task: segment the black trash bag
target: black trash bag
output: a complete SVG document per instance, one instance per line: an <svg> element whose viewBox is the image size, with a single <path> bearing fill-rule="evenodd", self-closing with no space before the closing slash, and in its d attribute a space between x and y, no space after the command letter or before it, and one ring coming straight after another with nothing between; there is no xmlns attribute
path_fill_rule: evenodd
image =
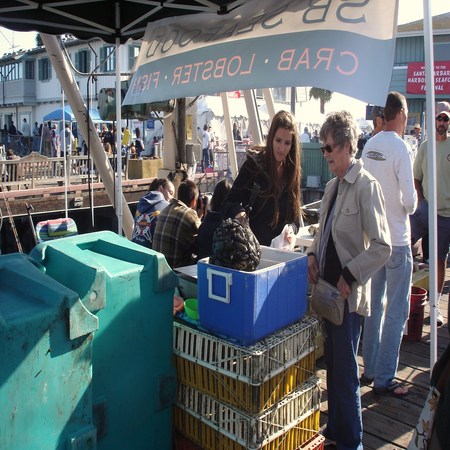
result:
<svg viewBox="0 0 450 450"><path fill-rule="evenodd" d="M240 221L236 219L226 219L215 231L213 237L213 253L209 261L212 264L237 270L250 272L256 270L261 258L261 250L259 242L249 227L242 225Z"/></svg>

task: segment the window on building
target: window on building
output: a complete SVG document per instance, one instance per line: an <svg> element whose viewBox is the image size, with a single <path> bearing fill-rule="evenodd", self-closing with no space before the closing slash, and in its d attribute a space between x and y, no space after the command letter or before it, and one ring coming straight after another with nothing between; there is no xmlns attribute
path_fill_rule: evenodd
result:
<svg viewBox="0 0 450 450"><path fill-rule="evenodd" d="M22 78L22 64L18 62L14 62L16 63L5 64L5 65L0 67L1 79L4 81L18 80L18 79Z"/></svg>
<svg viewBox="0 0 450 450"><path fill-rule="evenodd" d="M100 72L113 72L115 71L116 63L116 54L114 50L116 48L113 46L104 46L106 47L101 47L100 52L100 58L102 62L100 70L102 71Z"/></svg>
<svg viewBox="0 0 450 450"><path fill-rule="evenodd" d="M25 68L25 79L32 80L36 79L35 78L35 64L33 60L29 60L24 62Z"/></svg>
<svg viewBox="0 0 450 450"><path fill-rule="evenodd" d="M38 79L41 81L50 80L51 78L51 64L49 58L43 58L38 61Z"/></svg>
<svg viewBox="0 0 450 450"><path fill-rule="evenodd" d="M140 45L133 44L128 47L128 70L131 70L133 67L140 50Z"/></svg>
<svg viewBox="0 0 450 450"><path fill-rule="evenodd" d="M83 73L89 73L90 71L90 58L91 52L86 49L78 51L75 55L75 66L77 70Z"/></svg>

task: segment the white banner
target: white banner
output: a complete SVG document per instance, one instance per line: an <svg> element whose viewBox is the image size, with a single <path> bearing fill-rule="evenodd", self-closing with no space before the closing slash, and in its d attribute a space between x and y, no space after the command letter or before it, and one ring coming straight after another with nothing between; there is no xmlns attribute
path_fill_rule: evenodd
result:
<svg viewBox="0 0 450 450"><path fill-rule="evenodd" d="M134 74L123 105L131 105L184 97L245 89L296 86L312 86L342 93L372 104L384 105L390 84L394 56L398 1L368 0L351 1L335 0L295 0L251 0L223 16L209 13L180 16L148 24Z"/></svg>

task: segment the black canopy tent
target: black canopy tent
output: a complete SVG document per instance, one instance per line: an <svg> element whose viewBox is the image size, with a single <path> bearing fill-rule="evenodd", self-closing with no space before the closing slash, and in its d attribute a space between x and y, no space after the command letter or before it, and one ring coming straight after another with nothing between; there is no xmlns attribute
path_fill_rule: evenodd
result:
<svg viewBox="0 0 450 450"><path fill-rule="evenodd" d="M116 44L118 39L120 44L125 43L129 38L136 40L143 37L147 23L174 16L207 12L221 14L225 14L242 4L245 0L199 0L195 1L179 0L164 1L134 0L44 0L37 1L27 0L2 0L0 4L0 26L17 31L35 31L52 35L71 34L82 40L98 37L109 43Z"/></svg>

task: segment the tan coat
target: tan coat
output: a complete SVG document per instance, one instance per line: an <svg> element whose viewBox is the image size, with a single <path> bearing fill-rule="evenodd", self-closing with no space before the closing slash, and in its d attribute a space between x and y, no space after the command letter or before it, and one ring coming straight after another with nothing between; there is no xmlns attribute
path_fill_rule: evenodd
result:
<svg viewBox="0 0 450 450"><path fill-rule="evenodd" d="M370 279L386 262L389 258L391 253L391 240L385 212L384 199L380 185L363 167L362 163L358 160L341 181L339 185L331 231L338 256L342 266L348 268L356 280L352 286L352 291L348 299L350 312L356 312L364 316L370 315ZM336 185L339 181L337 176L327 184L321 203L319 223L319 230L308 252L319 255L319 245L332 194L335 190Z"/></svg>

